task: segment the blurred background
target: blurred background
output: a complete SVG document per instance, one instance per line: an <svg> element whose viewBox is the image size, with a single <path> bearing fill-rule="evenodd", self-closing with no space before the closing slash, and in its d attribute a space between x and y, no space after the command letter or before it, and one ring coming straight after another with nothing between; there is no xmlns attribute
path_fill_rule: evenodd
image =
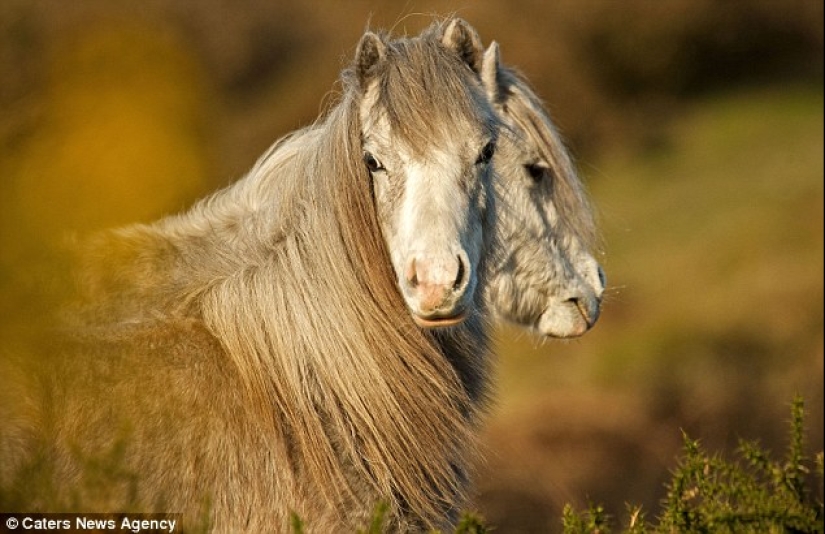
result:
<svg viewBox="0 0 825 534"><path fill-rule="evenodd" d="M619 521L626 516L626 503L641 505L654 518L682 443L682 430L712 450L730 454L740 438L758 440L778 458L785 450L791 399L799 392L806 399L809 450L823 449L823 4L822 0L693 0L423 1L224 1L3 0L0 4L0 337L7 346L19 345L50 304L45 295L61 288L59 251L63 235L158 218L184 209L198 198L241 177L274 139L311 121L335 99L336 79L365 28L391 28L395 34L417 34L435 15L459 14L476 27L485 43L499 41L504 62L519 67L542 96L576 158L599 213L609 287L600 322L594 330L576 341L543 340L508 326L497 330L497 399L484 435L487 460L482 468L474 507L501 533L558 531L562 506L600 503Z"/></svg>

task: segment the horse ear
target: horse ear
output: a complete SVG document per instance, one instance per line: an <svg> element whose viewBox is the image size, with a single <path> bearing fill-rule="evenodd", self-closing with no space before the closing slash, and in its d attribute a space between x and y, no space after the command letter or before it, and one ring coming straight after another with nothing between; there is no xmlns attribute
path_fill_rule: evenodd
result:
<svg viewBox="0 0 825 534"><path fill-rule="evenodd" d="M498 76L500 61L500 57L499 46L497 42L493 41L484 53L481 68L481 80L490 101L495 102L499 100L501 89L498 82Z"/></svg>
<svg viewBox="0 0 825 534"><path fill-rule="evenodd" d="M462 19L458 18L454 18L447 24L441 39L443 45L450 50L456 52L463 61L467 63L474 72L481 73L482 54L483 56L481 41L475 29Z"/></svg>
<svg viewBox="0 0 825 534"><path fill-rule="evenodd" d="M386 46L382 41L379 36L372 32L367 31L362 37L357 47L355 63L356 72L359 82L364 89L370 80L375 76L377 66L382 62L386 55Z"/></svg>

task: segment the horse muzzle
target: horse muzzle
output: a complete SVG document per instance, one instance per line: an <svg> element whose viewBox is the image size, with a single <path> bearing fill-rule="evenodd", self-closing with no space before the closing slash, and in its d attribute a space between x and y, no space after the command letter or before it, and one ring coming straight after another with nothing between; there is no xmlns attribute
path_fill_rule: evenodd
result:
<svg viewBox="0 0 825 534"><path fill-rule="evenodd" d="M458 325L467 317L475 286L475 275L466 253L462 251L455 255L430 256L426 255L416 255L407 263L402 283L404 297L415 321L420 326L426 328L434 328Z"/></svg>

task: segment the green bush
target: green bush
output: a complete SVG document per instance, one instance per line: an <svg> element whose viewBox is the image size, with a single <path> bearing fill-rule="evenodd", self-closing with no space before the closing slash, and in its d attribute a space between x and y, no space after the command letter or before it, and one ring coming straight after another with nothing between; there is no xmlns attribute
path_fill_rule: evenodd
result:
<svg viewBox="0 0 825 534"><path fill-rule="evenodd" d="M632 508L627 525L621 532L630 534L655 533L822 533L824 512L822 499L823 475L823 453L819 453L814 460L815 473L811 473L811 462L804 454L803 400L799 397L793 401L788 452L783 461L776 461L755 442L741 441L734 461L704 452L698 440L684 436L684 452L668 486L661 514L656 522L647 522L641 508ZM601 507L591 505L588 510L578 511L569 506L565 509L563 520L564 534L600 533L605 534L612 532L610 521ZM819 491L813 492L809 486L815 480Z"/></svg>

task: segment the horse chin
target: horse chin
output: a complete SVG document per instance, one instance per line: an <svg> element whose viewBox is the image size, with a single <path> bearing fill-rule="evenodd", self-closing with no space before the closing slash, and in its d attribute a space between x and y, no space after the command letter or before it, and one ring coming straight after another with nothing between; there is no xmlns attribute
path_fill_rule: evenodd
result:
<svg viewBox="0 0 825 534"><path fill-rule="evenodd" d="M443 328L455 326L462 323L467 318L468 314L464 311L448 317L424 317L414 314L412 316L417 325L420 327L428 329Z"/></svg>

